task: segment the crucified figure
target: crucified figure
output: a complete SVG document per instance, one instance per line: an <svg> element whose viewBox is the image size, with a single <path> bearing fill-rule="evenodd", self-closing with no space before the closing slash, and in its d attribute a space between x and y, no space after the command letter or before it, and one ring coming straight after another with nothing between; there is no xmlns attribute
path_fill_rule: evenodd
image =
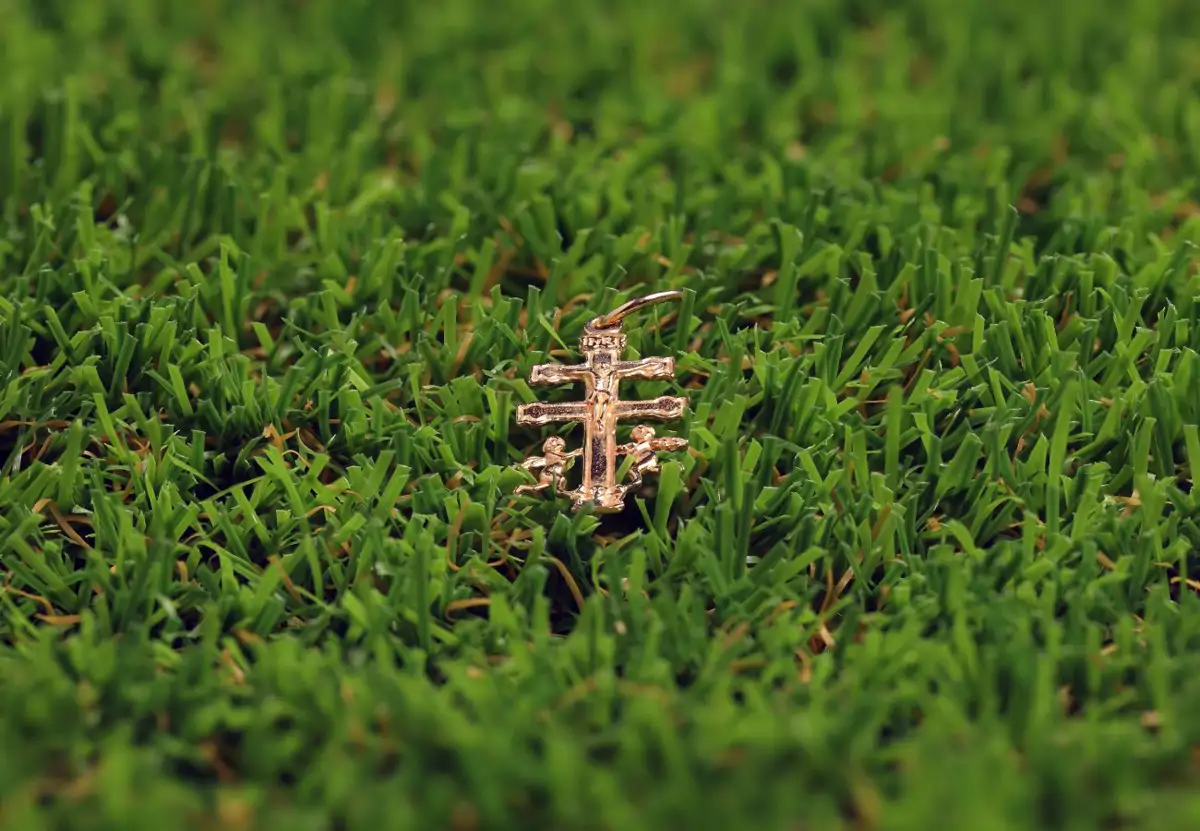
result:
<svg viewBox="0 0 1200 831"><path fill-rule="evenodd" d="M566 465L571 458L581 455L581 450L565 452L565 442L561 437L553 436L546 439L543 445L544 456L530 457L520 464L523 469L531 471L540 468L537 483L532 485L522 485L514 489L515 494L535 493L552 487L555 492L562 492L562 482Z"/></svg>
<svg viewBox="0 0 1200 831"><path fill-rule="evenodd" d="M634 464L629 473L631 481L628 487L635 488L641 485L646 474L659 473L660 467L656 451L669 451L680 450L687 446L687 440L676 437L667 437L655 438L655 429L645 424L635 426L630 433L631 442L617 447L617 453L634 456Z"/></svg>

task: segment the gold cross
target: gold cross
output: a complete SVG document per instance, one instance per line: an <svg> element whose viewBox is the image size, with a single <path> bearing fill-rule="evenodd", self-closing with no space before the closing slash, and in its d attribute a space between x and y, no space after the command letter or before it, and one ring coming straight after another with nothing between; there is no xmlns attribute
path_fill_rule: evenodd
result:
<svg viewBox="0 0 1200 831"><path fill-rule="evenodd" d="M621 401L618 396L618 383L628 379L669 379L675 374L673 357L652 357L634 361L619 360L627 339L621 331L621 320L630 313L649 305L682 297L682 293L670 290L635 299L587 323L579 345L586 362L576 365L534 365L529 382L535 386L583 381L587 394L582 402L524 404L518 408L516 418L520 425L540 426L554 422L576 422L584 424L583 471L580 488L566 492L577 510L590 501L600 514L621 510L628 488L641 484L643 472L657 472L656 450L679 450L687 445L685 439L653 438L653 429L639 425L633 444L617 446L616 439L617 422L628 419L666 421L681 418L687 400L683 397L667 396L642 401ZM538 485L519 488L518 493L559 487L567 458L580 452L564 453L563 440L553 437L547 440L545 457L533 457L525 462L525 468L541 467L544 471ZM618 453L635 455L635 481L629 485L617 485L616 476Z"/></svg>

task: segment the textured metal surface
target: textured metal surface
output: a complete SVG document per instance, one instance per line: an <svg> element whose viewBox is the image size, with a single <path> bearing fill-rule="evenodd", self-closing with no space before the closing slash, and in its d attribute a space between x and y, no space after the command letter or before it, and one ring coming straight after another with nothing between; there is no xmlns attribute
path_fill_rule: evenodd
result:
<svg viewBox="0 0 1200 831"><path fill-rule="evenodd" d="M538 484L521 486L516 492L523 493L552 489L570 497L576 510L590 502L598 512L619 511L628 492L642 484L646 474L658 472L657 452L685 449L687 441L680 438L655 438L653 429L643 424L633 428L633 441L619 446L616 441L617 424L622 421L669 421L681 418L687 399L671 395L647 400L620 401L617 388L622 380L673 378L675 370L673 357L650 357L633 361L620 360L626 341L619 324L627 314L653 303L680 297L679 292L663 292L628 302L607 315L591 320L579 342L585 363L574 365L543 364L531 368L530 383L534 385L584 384L584 401L574 402L524 404L517 409L517 424L535 426L561 422L578 423L584 427L584 447L566 454L561 438L547 439L544 456L527 459L521 467L540 470ZM576 489L562 491L561 484L568 466L575 456L582 456L582 481ZM634 456L629 482L617 483L616 472L620 455Z"/></svg>

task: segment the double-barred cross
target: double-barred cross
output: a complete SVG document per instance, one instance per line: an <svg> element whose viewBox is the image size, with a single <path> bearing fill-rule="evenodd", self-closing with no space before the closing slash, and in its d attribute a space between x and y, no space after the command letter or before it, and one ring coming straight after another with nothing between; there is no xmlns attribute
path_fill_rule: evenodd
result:
<svg viewBox="0 0 1200 831"><path fill-rule="evenodd" d="M634 379L668 379L674 377L675 370L673 357L652 357L631 361L619 360L627 340L618 327L600 328L594 320L585 329L579 345L586 362L578 365L537 365L531 370L530 383L536 385L564 384L583 381L586 391L585 400L578 402L524 404L517 409L517 424L535 426L558 422L579 422L585 426L582 484L571 494L577 505L591 500L600 511L620 509L625 489L617 485L616 427L619 421L634 420L666 421L681 418L686 402L684 397L664 396L647 400L621 401L618 395L619 381Z"/></svg>

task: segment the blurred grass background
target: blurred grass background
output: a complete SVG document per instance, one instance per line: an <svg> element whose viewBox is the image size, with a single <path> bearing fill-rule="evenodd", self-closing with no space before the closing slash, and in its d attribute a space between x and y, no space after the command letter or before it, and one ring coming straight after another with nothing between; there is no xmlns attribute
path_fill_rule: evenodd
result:
<svg viewBox="0 0 1200 831"><path fill-rule="evenodd" d="M942 0L385 2L381 0L0 0L0 828L9 829L790 829L1180 829L1200 826L1200 431L1200 183L1200 16L1190 0ZM518 461L544 437L513 422L534 362L571 361L584 321L633 295L669 287L689 295L630 326L631 354L678 355L678 382L628 383L623 395L687 394L688 418L663 430L690 438L645 498L616 518L564 513L565 501L511 496Z"/></svg>

